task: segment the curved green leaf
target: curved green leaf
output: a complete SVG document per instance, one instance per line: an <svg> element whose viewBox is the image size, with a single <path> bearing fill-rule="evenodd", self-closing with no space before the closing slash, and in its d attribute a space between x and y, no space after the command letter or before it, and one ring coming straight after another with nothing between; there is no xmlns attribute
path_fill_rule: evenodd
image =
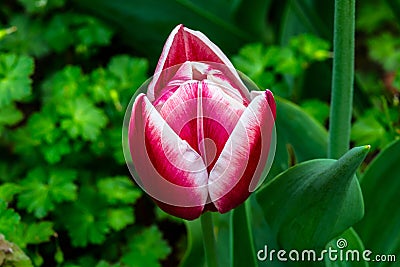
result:
<svg viewBox="0 0 400 267"><path fill-rule="evenodd" d="M296 105L279 97L275 97L277 106L276 130L277 134L277 144L275 158L268 177L273 177L285 170L296 162L301 162L307 160L326 157L327 153L327 132L322 125Z"/></svg>
<svg viewBox="0 0 400 267"><path fill-rule="evenodd" d="M279 243L284 248L322 248L333 238L361 219L363 215L363 201L360 187L354 173L365 157L369 150L369 146L354 148L338 160L321 159L304 162L289 169L276 177L257 192L257 198L266 219L274 232Z"/></svg>
<svg viewBox="0 0 400 267"><path fill-rule="evenodd" d="M357 224L356 229L363 240L366 248L377 254L395 254L399 260L400 256L400 216L398 200L399 200L400 186L400 139L391 144L378 155L369 166L361 178L361 187L363 191L365 204L365 215L362 221ZM396 263L377 263L373 266L397 266Z"/></svg>

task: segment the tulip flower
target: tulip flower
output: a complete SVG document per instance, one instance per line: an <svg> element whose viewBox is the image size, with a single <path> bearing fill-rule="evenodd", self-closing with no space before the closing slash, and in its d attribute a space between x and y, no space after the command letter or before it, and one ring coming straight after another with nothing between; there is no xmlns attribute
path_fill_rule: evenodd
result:
<svg viewBox="0 0 400 267"><path fill-rule="evenodd" d="M202 33L179 25L172 32L166 42L151 82L146 85L146 92L138 94L134 101L130 115L128 131L129 155L131 159L132 174L139 185L154 199L161 209L175 216L190 220L197 218L206 211L216 211L224 213L243 203L266 175L267 163L273 156L274 145L271 141L274 133L275 103L271 91L249 91L232 64L219 48Z"/></svg>

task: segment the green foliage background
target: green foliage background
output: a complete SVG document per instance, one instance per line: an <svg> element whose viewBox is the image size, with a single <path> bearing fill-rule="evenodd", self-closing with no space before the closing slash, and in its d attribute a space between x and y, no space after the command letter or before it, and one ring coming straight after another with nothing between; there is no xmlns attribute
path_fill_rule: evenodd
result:
<svg viewBox="0 0 400 267"><path fill-rule="evenodd" d="M0 4L0 232L0 266L61 266L65 267L170 266L202 266L202 246L197 244L202 235L196 222L183 222L160 211L131 180L122 154L121 137L123 117L127 106L136 89L151 75L164 42L172 28L180 23L203 32L226 52L238 69L247 75L261 88L270 88L277 97L277 125L278 141L276 157L267 181L299 162L326 156L331 77L333 1L271 1L213 0L206 1L184 0L143 0L127 1L7 0ZM351 138L354 146L372 144L372 151L359 171L366 206L364 219L347 232L348 236L379 252L400 255L399 229L399 208L392 204L398 194L400 171L395 162L400 159L399 145L400 127L400 65L399 4L395 1L364 0L357 5L356 79L352 133ZM271 208L266 203L271 194L264 195L273 187L266 187L246 204L251 211L255 247L260 248L267 242L303 246L287 240L272 240L274 228L269 235L266 230L274 220L265 215ZM215 215L219 254L230 258L225 244L230 240L228 215ZM334 163L321 161L318 168L327 168ZM385 228L382 239L372 234ZM285 174L272 184L284 183ZM240 208L231 216L241 218ZM4 247L13 249L17 253L9 254ZM387 228L376 217L388 222ZM279 185L274 193L280 196ZM386 211L389 206L395 217ZM228 260L222 264L233 264ZM373 190L379 184L380 190Z"/></svg>

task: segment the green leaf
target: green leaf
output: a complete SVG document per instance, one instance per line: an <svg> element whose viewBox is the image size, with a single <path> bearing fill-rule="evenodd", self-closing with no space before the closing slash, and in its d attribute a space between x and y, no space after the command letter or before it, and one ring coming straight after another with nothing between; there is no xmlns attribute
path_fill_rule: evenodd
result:
<svg viewBox="0 0 400 267"><path fill-rule="evenodd" d="M35 223L31 223L26 226L24 233L24 241L28 244L38 244L46 242L50 240L50 237L54 235L53 224L54 223L50 222L42 221L43 222Z"/></svg>
<svg viewBox="0 0 400 267"><path fill-rule="evenodd" d="M66 66L65 68L57 72L45 81L42 86L44 93L44 99L45 103L52 102L56 105L62 103L67 99L69 100L78 96L82 96L87 90L88 85L88 81L87 77L83 75L81 68L76 66Z"/></svg>
<svg viewBox="0 0 400 267"><path fill-rule="evenodd" d="M77 177L77 173L72 170L62 169L46 171L45 169L38 167L28 173L27 177L21 181L22 191L18 196L18 208L26 208L28 212L33 212L37 218L42 218L47 215L49 211L53 211L55 208L55 204L67 201L72 201L76 199L76 193L77 187L73 182Z"/></svg>
<svg viewBox="0 0 400 267"><path fill-rule="evenodd" d="M117 176L115 177L111 177L102 179L98 181L97 185L100 194L104 195L106 198L108 203L113 204L134 204L141 195L141 191L136 187L134 185L130 178L125 176Z"/></svg>
<svg viewBox="0 0 400 267"><path fill-rule="evenodd" d="M351 140L357 145L369 143L372 147L376 148L376 147L380 148L387 143L387 140L390 139L385 128L383 126L377 119L377 118L371 111L362 117L356 120L356 122L352 125L351 132Z"/></svg>
<svg viewBox="0 0 400 267"><path fill-rule="evenodd" d="M17 228L20 223L21 218L19 214L14 211L13 209L7 208L7 204L4 200L0 199L0 233L5 235L4 236L9 240L14 241L14 239L18 230Z"/></svg>
<svg viewBox="0 0 400 267"><path fill-rule="evenodd" d="M377 62L383 65L384 69L387 71L396 71L400 66L399 61L400 63L400 39L387 32L385 32L380 35L373 38L370 38L368 42L369 54L370 57Z"/></svg>
<svg viewBox="0 0 400 267"><path fill-rule="evenodd" d="M137 235L135 235L129 243L129 248L128 252L124 254L121 260L123 263L130 267L140 267L145 266L152 267L161 266L159 260L165 259L171 251L171 249L166 242L162 239L162 235L155 225L151 227L147 228Z"/></svg>
<svg viewBox="0 0 400 267"><path fill-rule="evenodd" d="M95 17L84 14L80 14L69 12L66 12L53 16L44 32L44 38L55 52L62 52L71 46L75 44L75 51L80 54L89 55L96 51L96 46L104 46L110 44L113 33L112 29L103 22Z"/></svg>
<svg viewBox="0 0 400 267"><path fill-rule="evenodd" d="M107 234L110 231L107 210L107 206L103 198L98 195L95 191L88 187L85 186L81 188L77 201L72 204L67 205L58 210L57 210L59 218L64 223L69 235L71 238L72 245L76 247L82 247L86 246L90 243L95 244L100 244L104 242ZM66 213L70 216L65 216Z"/></svg>
<svg viewBox="0 0 400 267"><path fill-rule="evenodd" d="M301 103L301 108L308 114L314 118L322 125L324 125L327 120L328 119L330 110L329 109L329 105L326 103L316 99L310 99L312 100L307 100ZM370 144L369 142L366 143Z"/></svg>
<svg viewBox="0 0 400 267"><path fill-rule="evenodd" d="M33 154L41 152L40 158L41 160L43 155L45 160L50 163L53 164L60 161L63 155L65 155L71 152L72 148L69 138L65 136L65 134L58 126L58 121L57 114L55 114L51 106L45 106L40 112L36 112L29 117L27 124L23 127L17 129L12 138L15 144L14 150L18 153L24 155L29 158L31 158Z"/></svg>
<svg viewBox="0 0 400 267"><path fill-rule="evenodd" d="M121 148L121 144L122 132L120 129L120 125L108 126L107 131L103 131L101 135L94 141L90 144L90 148L93 153L97 156L102 157L112 157L117 164L122 165L126 164L122 149ZM117 118L110 118L111 123L118 120L122 123L122 117L117 116Z"/></svg>
<svg viewBox="0 0 400 267"><path fill-rule="evenodd" d="M53 198L56 203L60 203L64 201L72 201L76 199L76 192L77 186L73 182L77 177L77 173L73 170L62 169L58 169L51 172L50 171L50 175L48 184L51 190L50 192Z"/></svg>
<svg viewBox="0 0 400 267"><path fill-rule="evenodd" d="M13 54L0 54L0 108L10 105L14 101L18 101L23 99L31 94L31 80L29 77L33 72L34 68L34 64L33 59L27 56L20 56Z"/></svg>
<svg viewBox="0 0 400 267"><path fill-rule="evenodd" d="M13 198L13 196L21 191L23 189L18 184L12 183L5 183L0 185L0 199L4 200L6 202L11 202Z"/></svg>
<svg viewBox="0 0 400 267"><path fill-rule="evenodd" d="M59 141L51 144L41 144L40 149L43 154L46 161L52 164L56 163L61 161L62 157L63 156L69 154L71 151L71 145L68 139L66 138L61 138Z"/></svg>
<svg viewBox="0 0 400 267"><path fill-rule="evenodd" d="M205 259L203 243L203 237L202 232L201 221L197 220L189 221L185 220L184 222L186 226L187 234L187 241L186 250L182 260L179 266L182 267L203 267L205 263Z"/></svg>
<svg viewBox="0 0 400 267"><path fill-rule="evenodd" d="M107 118L102 110L96 107L89 99L83 97L79 97L64 102L60 109L59 108L60 113L66 117L61 123L61 127L74 139L80 136L87 141L92 141L96 139L100 134L101 129L104 128L107 123Z"/></svg>
<svg viewBox="0 0 400 267"><path fill-rule="evenodd" d="M370 2L364 2L360 7L358 11L356 23L357 29L361 30L367 33L371 33L375 31L387 23L393 22L395 18L394 14L389 6L385 4L381 4L377 5L376 3Z"/></svg>
<svg viewBox="0 0 400 267"><path fill-rule="evenodd" d="M241 71L251 78L256 84L262 88L269 88L275 84L276 76L275 72L272 70L268 70L265 68L274 66L276 55L276 47L272 47L267 48L261 43L247 45L241 48L238 55L232 57L232 61L237 69Z"/></svg>
<svg viewBox="0 0 400 267"><path fill-rule="evenodd" d="M38 180L31 178L28 180L23 181L23 187L24 189L18 197L18 208L25 208L29 212L33 212L37 218L42 218L47 215L48 211L54 210L55 206L51 200L48 196L48 189L46 184L40 183L43 178L38 177ZM31 172L31 177L38 174L37 172ZM39 174L40 175L45 175L44 174Z"/></svg>
<svg viewBox="0 0 400 267"><path fill-rule="evenodd" d="M299 76L303 70L303 62L301 62L297 56L294 51L286 47L283 48L276 51L278 51L277 57L276 55L277 63L275 67L276 68L276 72L283 74L288 74L292 76Z"/></svg>
<svg viewBox="0 0 400 267"><path fill-rule="evenodd" d="M369 266L368 262L364 261L362 257L362 253L363 253L365 249L362 241L354 229L350 228L338 237L334 238L332 241L327 244L326 249L332 248L335 250L342 250L345 260L341 261L341 260L332 261L327 257L325 257L325 266L328 267L367 267ZM354 260L353 261L352 254L348 251L357 251L359 256L359 261L355 253ZM346 257L347 255L349 260L346 262Z"/></svg>
<svg viewBox="0 0 400 267"><path fill-rule="evenodd" d="M119 81L120 85L118 89L120 90L129 89L131 94L145 81L147 77L148 65L148 60L140 58L135 58L125 55L119 55L113 57L108 65L108 69Z"/></svg>
<svg viewBox="0 0 400 267"><path fill-rule="evenodd" d="M255 253L257 253L261 250L264 250L266 244L268 247L269 252L273 249L277 251L280 249L277 243L277 241L272 230L270 226L266 221L261 207L258 203L255 194L254 194L249 197L249 213L251 224L253 240L254 240ZM258 267L267 267L271 266L269 261L258 261ZM274 261L274 267L286 267L286 262Z"/></svg>
<svg viewBox="0 0 400 267"><path fill-rule="evenodd" d="M49 48L43 37L43 31L46 27L42 20L37 18L31 18L21 13L14 16L9 20L8 24L11 26L17 28L16 32L8 36L1 41L0 50L6 51L14 53L21 55L29 55L37 57L43 57L49 53Z"/></svg>
<svg viewBox="0 0 400 267"><path fill-rule="evenodd" d="M44 141L48 143L53 143L56 138L58 133L56 127L56 123L52 115L48 113L42 112L38 113L35 113L29 117L27 126L28 128L29 134L31 138L41 142L42 141Z"/></svg>
<svg viewBox="0 0 400 267"><path fill-rule="evenodd" d="M331 57L330 46L329 42L319 38L314 35L308 34L302 34L295 37L290 40L290 46L299 52L300 55L305 57L306 60L311 61L320 61L325 60Z"/></svg>
<svg viewBox="0 0 400 267"><path fill-rule="evenodd" d="M15 107L15 105L11 104L12 105L5 106L1 108L0 109L0 127L4 125L7 126L11 126L21 121L23 118L24 117L22 112Z"/></svg>
<svg viewBox="0 0 400 267"><path fill-rule="evenodd" d="M268 177L272 177L285 170L295 163L317 158L324 158L327 154L327 132L322 125L296 105L279 97L275 97L277 108L277 117L275 121L278 142L277 143L275 158Z"/></svg>
<svg viewBox="0 0 400 267"><path fill-rule="evenodd" d="M77 36L80 43L88 47L94 46L109 45L111 41L111 38L113 34L112 30L101 21L93 17L86 16L82 15L79 15L74 18L76 23L83 24L77 31Z"/></svg>
<svg viewBox="0 0 400 267"><path fill-rule="evenodd" d="M329 41L332 39L333 33L333 15L334 1L332 0L321 1L315 0L309 0L305 1L280 1L283 11L280 15L281 19L275 21L274 26L279 28L278 38L278 42L283 45L289 44L292 37L300 34L309 33ZM328 99L330 95L331 81L331 66L329 62L326 64L312 64L300 81L302 89L302 95L314 98ZM301 92L297 92L297 96Z"/></svg>
<svg viewBox="0 0 400 267"><path fill-rule="evenodd" d="M232 254L233 258L233 262L232 266L258 266L256 261L255 254L256 256L252 235L252 227L250 213L250 203L251 202L247 201L241 205L233 210L232 215L232 235L233 249Z"/></svg>
<svg viewBox="0 0 400 267"><path fill-rule="evenodd" d="M367 249L371 250L375 254L396 254L398 259L400 255L400 243L397 238L400 234L400 215L397 204L400 187L400 167L399 163L400 159L400 139L393 142L388 146L373 160L364 173L361 178L361 187L363 191L365 206L365 217L355 227L357 231L363 240ZM393 265L381 263L375 266L395 266Z"/></svg>
<svg viewBox="0 0 400 267"><path fill-rule="evenodd" d="M47 42L51 48L57 52L61 52L66 50L70 46L75 42L73 36L72 31L69 26L69 22L70 18L67 14L55 14L48 23L48 27L44 30L44 37Z"/></svg>
<svg viewBox="0 0 400 267"><path fill-rule="evenodd" d="M111 91L118 87L118 83L117 81L110 72L102 68L99 68L95 70L90 74L90 81L89 92L93 97L93 98L96 103L104 101L110 101L112 100L111 95Z"/></svg>
<svg viewBox="0 0 400 267"><path fill-rule="evenodd" d="M360 187L354 173L365 157L369 150L369 146L354 148L338 160L323 159L313 160L298 164L279 175L257 192L257 199L264 213L265 218L273 230L280 245L284 248L322 248L333 238L361 219L363 215L363 201Z"/></svg>
<svg viewBox="0 0 400 267"><path fill-rule="evenodd" d="M120 207L122 208L117 208L109 209L108 212L108 220L110 227L116 231L119 231L123 229L128 225L134 223L135 219L134 215L134 211L132 207Z"/></svg>

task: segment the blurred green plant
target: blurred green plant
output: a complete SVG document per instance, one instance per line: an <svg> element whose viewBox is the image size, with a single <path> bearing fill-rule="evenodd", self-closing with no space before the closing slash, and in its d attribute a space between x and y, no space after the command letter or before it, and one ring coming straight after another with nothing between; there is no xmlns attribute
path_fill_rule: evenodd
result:
<svg viewBox="0 0 400 267"><path fill-rule="evenodd" d="M0 41L0 145L3 152L0 156L0 233L4 235L6 244L16 251L11 256L0 251L0 261L8 266L141 266L160 266L159 261L165 258L172 252L157 226L145 227L135 223L135 204L143 193L131 183L127 175L121 147L121 129L125 109L132 94L147 78L148 63L145 59L113 54L106 62L98 54L102 47L109 45L114 34L113 29L95 17L63 10L65 1L21 1L26 13L18 12L18 6L9 5L7 24L3 24ZM105 253L100 256L93 252L71 254L80 247L88 247L93 244L104 248ZM86 70L81 66L72 62L91 59L96 62ZM114 236L130 236L120 240L114 247L105 240ZM23 253L18 247L26 251L32 262ZM49 57L56 57L56 62Z"/></svg>
<svg viewBox="0 0 400 267"><path fill-rule="evenodd" d="M297 91L302 86L301 82L305 71L313 62L326 60L332 56L329 50L330 46L329 43L313 35L307 34L294 37L287 46L266 46L260 43L252 44L247 45L240 49L239 54L232 58L234 64L237 69L245 73L261 88L272 88L277 95L287 98L295 99Z"/></svg>
<svg viewBox="0 0 400 267"><path fill-rule="evenodd" d="M389 4L383 3L377 5L377 1L369 1L360 7L359 16L357 20L357 30L366 37L364 48L366 52L365 58L360 60L363 64L358 67L357 72L357 77L360 85L363 91L368 94L372 105L366 109L359 111L355 113L355 122L352 127L351 140L357 145L367 142L372 145L372 150L383 150L392 140L400 137L400 107L399 103L400 91L400 36L399 38L400 29L399 24L394 20L395 16L394 10L391 5L392 1L387 1ZM367 62L370 67L367 68Z"/></svg>

